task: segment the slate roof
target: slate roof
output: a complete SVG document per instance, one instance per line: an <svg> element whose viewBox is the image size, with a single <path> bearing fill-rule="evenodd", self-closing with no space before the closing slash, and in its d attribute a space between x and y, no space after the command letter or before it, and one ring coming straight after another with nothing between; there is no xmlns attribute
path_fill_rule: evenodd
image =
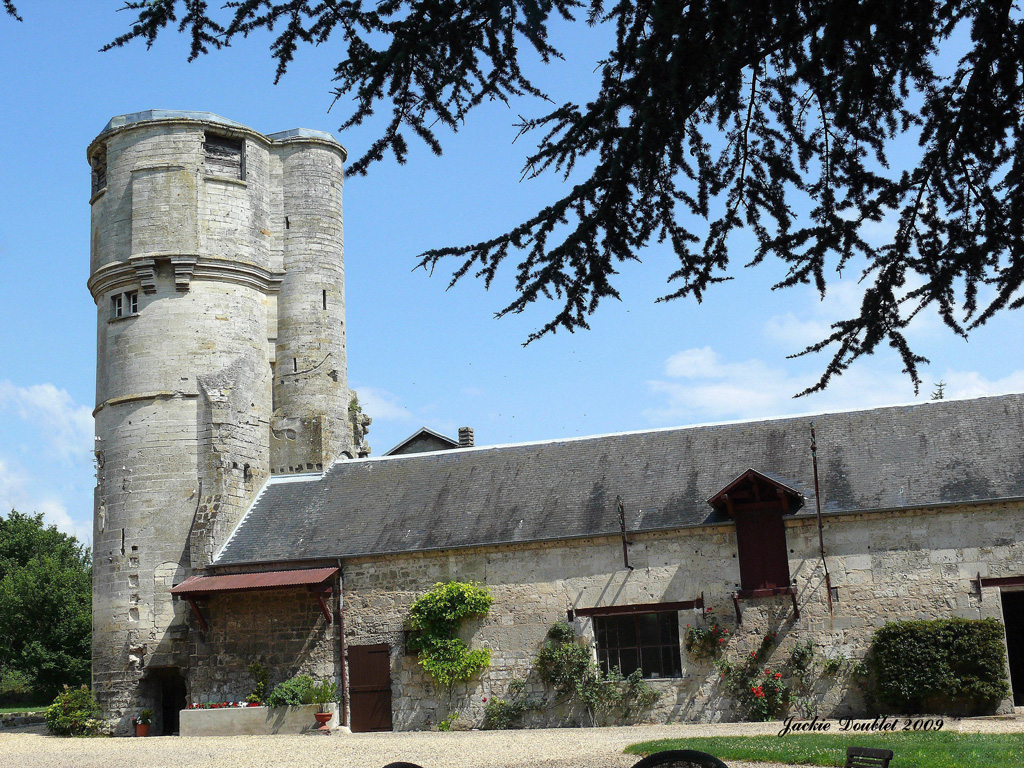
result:
<svg viewBox="0 0 1024 768"><path fill-rule="evenodd" d="M304 560L618 534L616 495L622 496L630 532L669 529L721 521L706 501L749 467L770 475L806 496L801 516L815 513L809 425L816 427L823 512L850 512L1024 497L1024 393L970 400L943 401L859 411L701 426L337 462L323 475L271 479L228 543L214 565Z"/></svg>

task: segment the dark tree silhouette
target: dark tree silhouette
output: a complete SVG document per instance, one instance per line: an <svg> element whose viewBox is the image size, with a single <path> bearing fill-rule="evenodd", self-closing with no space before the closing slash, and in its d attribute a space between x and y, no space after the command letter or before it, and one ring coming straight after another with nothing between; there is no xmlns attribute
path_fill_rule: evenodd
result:
<svg viewBox="0 0 1024 768"><path fill-rule="evenodd" d="M526 53L546 62L560 55L548 40L552 18L613 25L614 47L597 60L601 82L591 101L544 106L545 113L521 121L521 132L537 135L537 147L525 160L525 176L562 172L568 192L510 231L480 243L430 250L419 257L424 268L455 258L453 283L471 272L489 284L514 251L518 294L498 315L520 312L540 297L557 298L558 312L528 339L561 329L583 329L603 298L619 296L612 282L617 268L656 241L670 244L679 260L663 300L691 296L699 301L711 286L727 278L730 234L745 227L757 238L749 265L777 258L788 271L775 288L811 283L823 297L830 277L844 269L861 270L865 291L859 314L833 324L830 335L800 353L827 351L833 357L811 391L822 389L855 360L887 343L897 351L916 388L921 384L917 366L927 360L910 350L904 331L914 315L933 306L950 329L964 337L998 312L1023 306L1024 139L1022 120L1024 21L1016 0L503 0L241 0L214 11L206 0L131 0L132 28L108 47L140 39L150 45L168 27L191 36L192 59L264 28L276 35L270 50L280 79L301 46L335 40L345 55L334 71L335 97L355 100L343 129L364 122L379 106L391 111L386 129L349 170L361 174L389 151L403 163L412 133L440 154L437 125L454 130L483 100L529 96L545 104L544 92L519 67ZM881 246L866 240L864 224L894 220L896 233Z"/></svg>

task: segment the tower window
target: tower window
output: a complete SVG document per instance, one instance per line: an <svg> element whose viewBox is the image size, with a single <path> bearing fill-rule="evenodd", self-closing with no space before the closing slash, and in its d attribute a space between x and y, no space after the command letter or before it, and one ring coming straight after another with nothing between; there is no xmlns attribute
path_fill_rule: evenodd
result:
<svg viewBox="0 0 1024 768"><path fill-rule="evenodd" d="M106 177L107 167L107 160L105 151L101 150L94 154L90 162L92 169L92 194L94 195L106 187L107 183Z"/></svg>
<svg viewBox="0 0 1024 768"><path fill-rule="evenodd" d="M136 314L138 313L138 291L130 291L121 294L117 294L111 297L111 318L114 319Z"/></svg>
<svg viewBox="0 0 1024 768"><path fill-rule="evenodd" d="M322 289L322 301L323 309L326 310L327 308L327 292L325 288L323 291Z"/></svg>
<svg viewBox="0 0 1024 768"><path fill-rule="evenodd" d="M243 140L214 135L206 134L204 143L205 161L205 171L212 175L234 178L241 180L245 179L245 157Z"/></svg>

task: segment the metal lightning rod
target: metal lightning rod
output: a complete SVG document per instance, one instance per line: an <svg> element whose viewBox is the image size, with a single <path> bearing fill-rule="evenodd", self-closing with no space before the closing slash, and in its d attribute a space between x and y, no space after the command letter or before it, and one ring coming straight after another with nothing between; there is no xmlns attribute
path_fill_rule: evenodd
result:
<svg viewBox="0 0 1024 768"><path fill-rule="evenodd" d="M820 555L824 570L828 608L830 617L833 615L833 606L830 577L825 556L825 550L823 542L823 527L821 513L821 508L818 475L817 451L814 426L812 421L810 429L811 431L811 447L814 477L815 498L817 511L817 519L819 538Z"/></svg>

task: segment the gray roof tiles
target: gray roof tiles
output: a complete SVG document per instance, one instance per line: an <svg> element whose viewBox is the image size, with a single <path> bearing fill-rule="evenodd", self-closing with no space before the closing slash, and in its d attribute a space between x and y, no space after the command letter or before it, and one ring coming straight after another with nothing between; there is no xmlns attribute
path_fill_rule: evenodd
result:
<svg viewBox="0 0 1024 768"><path fill-rule="evenodd" d="M629 531L669 529L720 521L706 500L750 467L771 476L807 497L801 515L814 513L812 464L809 443L809 423L816 425L823 512L844 512L1024 497L1024 394L970 400L934 402L861 411L631 433L518 445L486 447L335 463L324 475L305 480L271 480L226 546L216 565L328 558L618 534L616 495L623 497Z"/></svg>

